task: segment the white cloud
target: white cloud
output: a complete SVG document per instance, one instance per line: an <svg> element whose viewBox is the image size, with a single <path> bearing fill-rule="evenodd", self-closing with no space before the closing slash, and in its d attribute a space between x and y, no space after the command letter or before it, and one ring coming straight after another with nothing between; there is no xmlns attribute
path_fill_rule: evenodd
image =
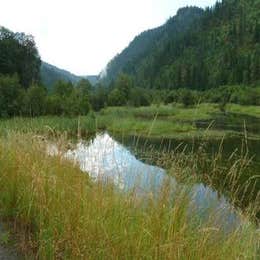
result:
<svg viewBox="0 0 260 260"><path fill-rule="evenodd" d="M138 34L144 30L158 26L165 22L170 16L174 15L179 7L190 5L205 6L214 4L215 0L182 0L178 1L168 0L112 0L108 1L104 0L40 0L0 0L0 25L4 26L15 31L22 31L34 35L42 59L60 67L71 71L77 74L97 74L102 70L110 59L128 45L131 40Z"/></svg>

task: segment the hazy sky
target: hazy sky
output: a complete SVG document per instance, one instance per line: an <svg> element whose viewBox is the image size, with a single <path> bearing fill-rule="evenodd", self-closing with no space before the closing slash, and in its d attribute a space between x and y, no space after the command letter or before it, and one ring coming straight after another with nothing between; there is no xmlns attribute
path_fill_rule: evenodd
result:
<svg viewBox="0 0 260 260"><path fill-rule="evenodd" d="M98 74L115 55L123 50L136 35L147 29L153 28L162 24L171 16L175 15L178 8L189 5L194 5L202 7L213 5L216 0L92 0L0 0L0 26L4 26L14 31L21 31L33 35L40 53L42 60L46 61L61 68L66 69L78 75L83 75Z"/></svg>

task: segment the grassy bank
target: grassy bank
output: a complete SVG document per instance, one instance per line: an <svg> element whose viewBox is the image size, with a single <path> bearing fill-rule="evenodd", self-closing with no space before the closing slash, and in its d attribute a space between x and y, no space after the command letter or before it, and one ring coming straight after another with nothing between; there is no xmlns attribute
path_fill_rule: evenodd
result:
<svg viewBox="0 0 260 260"><path fill-rule="evenodd" d="M214 214L207 223L202 224L193 214L188 214L188 207L187 192L181 189L173 202L169 200L167 185L161 190L158 201L151 196L144 201L133 192L124 195L112 185L93 182L74 165L58 156L52 158L46 154L46 143L40 140L31 134L15 134L9 133L0 139L0 198L1 218L10 223L10 227L17 233L20 247L24 252L40 259L187 259L236 259L241 258L256 259L259 245L259 234L253 224L246 224L233 232L227 234L221 227L214 224ZM60 142L61 149L66 143Z"/></svg>
<svg viewBox="0 0 260 260"><path fill-rule="evenodd" d="M122 133L126 135L130 135L147 136L155 138L177 138L181 139L188 138L200 138L205 137L221 139L224 136L235 136L244 135L244 133L230 129L216 129L212 128L212 124L215 119L220 116L225 117L220 111L217 104L202 104L189 108L185 108L179 104L163 106L165 105L136 108L126 107L113 107L105 109L100 113L98 118L103 119L110 116L110 124L106 126L108 130L114 133ZM260 118L260 107L256 106L244 106L229 104L226 111L227 115L231 113L235 115L250 116ZM195 122L199 120L209 121L206 126L207 130L196 127L196 123ZM259 136L250 133L249 136L253 138L259 138ZM243 124L243 120L241 120L241 125Z"/></svg>
<svg viewBox="0 0 260 260"><path fill-rule="evenodd" d="M53 117L23 118L16 118L8 120L0 120L0 134L3 135L11 130L25 133L32 131L37 134L59 135L61 133L66 133L70 136L80 135L84 137L94 134L96 131L107 130L114 134L129 135L133 135L145 137L160 138L173 138L177 139L192 138L199 138L203 137L220 139L224 136L236 136L243 135L245 133L228 129L224 130L211 128L211 121L221 114L217 105L213 104L203 104L190 108L185 108L177 103L175 105L142 107L138 108L128 107L109 107L98 113L91 112L88 116L74 118L60 117ZM228 113L233 113L239 115L245 115L260 118L260 107L254 106L242 106L230 104L227 107ZM209 120L205 127L210 127L206 131L195 126L195 120ZM259 135L249 133L249 137L254 138L260 138Z"/></svg>
<svg viewBox="0 0 260 260"><path fill-rule="evenodd" d="M255 117L260 118L260 107L258 106L243 106L236 104L230 104L227 106L227 110L233 113L242 114L251 116Z"/></svg>
<svg viewBox="0 0 260 260"><path fill-rule="evenodd" d="M125 115L131 115L137 118L144 118L152 119L156 116L160 118L169 118L173 119L177 121L190 121L201 120L214 119L215 115L221 113L218 104L208 103L204 103L196 105L192 107L185 107L184 108L182 104L178 104L174 104L166 105L160 105L158 106L154 105L146 107L137 107L139 108L131 107L109 107L103 110L102 114L111 114L120 116ZM260 106L245 106L234 104L227 104L226 109L226 113L235 113L245 115L252 116L260 118Z"/></svg>
<svg viewBox="0 0 260 260"><path fill-rule="evenodd" d="M52 136L58 136L61 134L66 134L69 136L76 136L80 133L85 136L90 135L96 132L97 128L95 118L91 116L69 118L69 117L48 116L31 118L26 118L18 117L10 119L4 119L0 120L0 135L7 135L10 131L13 132L25 133L32 132L35 134L42 134Z"/></svg>

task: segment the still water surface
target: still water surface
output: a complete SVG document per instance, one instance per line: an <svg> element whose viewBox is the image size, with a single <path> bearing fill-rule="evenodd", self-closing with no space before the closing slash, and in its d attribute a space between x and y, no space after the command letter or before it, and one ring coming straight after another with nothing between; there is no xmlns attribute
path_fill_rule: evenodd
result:
<svg viewBox="0 0 260 260"><path fill-rule="evenodd" d="M179 184L174 177L167 175L166 170L162 168L146 163L138 159L131 151L114 139L107 133L98 134L91 140L87 142L80 141L75 148L66 152L65 157L79 164L81 171L88 172L93 179L101 179L104 181L111 181L121 190L129 191L133 189L142 196L143 195L152 193L156 196L161 188L167 183L170 187L172 196L174 196L174 192L180 191L180 187L188 190L190 199L189 206L192 210L192 214L196 214L206 222L213 213L216 225L223 227L226 231L236 227L242 223L241 215L229 204L226 198L203 183L199 183L191 185Z"/></svg>

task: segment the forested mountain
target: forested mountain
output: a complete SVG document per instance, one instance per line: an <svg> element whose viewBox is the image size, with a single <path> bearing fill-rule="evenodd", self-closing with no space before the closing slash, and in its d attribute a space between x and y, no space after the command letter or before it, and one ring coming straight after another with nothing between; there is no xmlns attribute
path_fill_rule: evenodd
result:
<svg viewBox="0 0 260 260"><path fill-rule="evenodd" d="M76 83L81 79L80 77L73 74L68 71L64 70L52 65L45 62L42 62L41 69L41 79L43 83L43 84L49 88L53 86L58 80L70 81L72 83Z"/></svg>
<svg viewBox="0 0 260 260"><path fill-rule="evenodd" d="M78 82L82 79L84 78L89 80L92 85L96 84L98 80L98 76L79 76L75 75L68 71L64 70L52 65L45 62L42 62L40 73L41 75L41 79L44 85L48 88L52 88L55 83L56 82L60 80L70 82L74 84Z"/></svg>
<svg viewBox="0 0 260 260"><path fill-rule="evenodd" d="M176 38L179 34L184 32L190 27L192 22L203 14L203 10L199 8L195 7L191 7L187 8L183 8L179 10L176 16L169 19L166 24L157 28L145 31L136 37L129 45L126 49L125 49L113 59L108 63L106 70L106 81L110 81L115 79L119 74L123 72L135 75L140 64L144 61L147 63L147 67L152 61L148 58L155 50L164 48L165 44L172 38Z"/></svg>
<svg viewBox="0 0 260 260"><path fill-rule="evenodd" d="M131 75L136 85L142 87L164 89L188 88L201 90L228 84L257 84L260 80L260 0L223 0L222 2L218 2L212 7L204 10L194 7L188 7L180 9L176 15L168 20L164 25L158 28L144 32L135 38L125 50L111 61L107 67L107 73L103 81L107 83L111 82L121 73L125 73Z"/></svg>

